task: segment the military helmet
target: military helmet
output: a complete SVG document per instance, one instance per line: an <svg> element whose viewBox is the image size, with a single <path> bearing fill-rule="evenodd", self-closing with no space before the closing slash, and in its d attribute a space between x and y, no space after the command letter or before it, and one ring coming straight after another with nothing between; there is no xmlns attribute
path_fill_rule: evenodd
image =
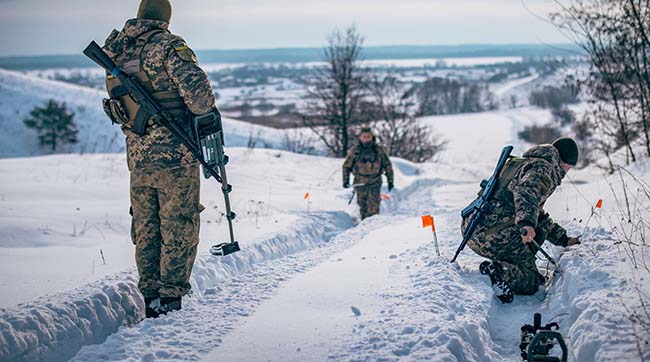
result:
<svg viewBox="0 0 650 362"><path fill-rule="evenodd" d="M141 19L146 19L160 21L167 23L169 23L171 19L172 13L171 3L170 0L142 0L140 4L138 12L137 17Z"/></svg>

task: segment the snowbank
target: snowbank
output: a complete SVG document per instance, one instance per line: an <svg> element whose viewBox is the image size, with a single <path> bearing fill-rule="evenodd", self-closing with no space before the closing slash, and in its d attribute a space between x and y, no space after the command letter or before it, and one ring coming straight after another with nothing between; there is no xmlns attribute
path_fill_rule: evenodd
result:
<svg viewBox="0 0 650 362"><path fill-rule="evenodd" d="M72 292L41 298L35 302L0 310L0 361L29 361L36 360L63 361L73 357L82 346L100 343L122 326L131 326L142 318L142 301L137 289L134 273L117 275L101 282L80 288ZM244 273L253 266L262 262L279 258L325 243L338 233L353 226L352 220L346 213L334 212L313 214L302 218L289 229L264 240L259 240L239 253L223 258L202 254L195 264L191 282L195 293L201 295L208 289Z"/></svg>

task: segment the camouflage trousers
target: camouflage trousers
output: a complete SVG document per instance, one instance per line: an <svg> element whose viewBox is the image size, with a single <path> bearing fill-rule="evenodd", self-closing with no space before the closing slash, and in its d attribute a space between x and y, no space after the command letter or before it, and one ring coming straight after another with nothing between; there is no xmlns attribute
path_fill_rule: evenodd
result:
<svg viewBox="0 0 650 362"><path fill-rule="evenodd" d="M502 265L504 272L504 277L515 294L531 295L536 293L540 285L544 283L544 278L539 272L536 266L536 259L535 255L527 245L523 243L517 226L512 224L502 224L487 229L479 225L475 231L472 237L468 242L468 246L479 255L494 261L498 261ZM463 222L462 230L464 231L470 219L466 218Z"/></svg>
<svg viewBox="0 0 650 362"><path fill-rule="evenodd" d="M379 214L380 210L381 198L381 183L370 185L355 188L357 195L357 200L360 210L360 214L362 220L371 216Z"/></svg>
<svg viewBox="0 0 650 362"><path fill-rule="evenodd" d="M199 239L200 217L201 207L199 202L200 178L198 165L194 165L163 170L144 170L136 168L131 171L131 182L130 195L132 211L132 221L131 234L136 250L136 262L140 277L138 286L144 297L179 297L188 293L190 289L189 281L192 268L196 256Z"/></svg>

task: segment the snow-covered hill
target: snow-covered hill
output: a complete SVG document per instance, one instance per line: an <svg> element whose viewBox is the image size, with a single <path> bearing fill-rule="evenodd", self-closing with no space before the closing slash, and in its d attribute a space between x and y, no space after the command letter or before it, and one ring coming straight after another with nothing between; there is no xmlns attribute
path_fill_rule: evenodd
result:
<svg viewBox="0 0 650 362"><path fill-rule="evenodd" d="M79 133L79 143L75 145L67 145L56 153L101 153L122 152L125 146L123 136L118 126L113 126L101 109L101 99L106 97L105 92L57 81L47 80L0 69L0 158L33 156L51 154L49 149L39 146L37 134L24 125L23 121L35 106L43 106L50 99L65 103L70 110L75 113L75 120ZM229 119L224 119L224 127L227 131L225 142L229 147L246 147L251 139L255 141L257 147L280 148L284 139L284 132Z"/></svg>
<svg viewBox="0 0 650 362"><path fill-rule="evenodd" d="M514 143L519 154L527 147L515 138L522 126L548 121L548 112L524 108L501 112L425 118L450 144L437 163L417 165L394 158L397 188L382 205L382 215L355 224L356 206L348 206L350 191L341 189L340 167L342 160L293 154L276 150L229 148L233 204L240 217L234 227L244 251L225 258L212 257L206 249L226 236L221 197L213 181L203 182L202 242L192 278L193 296L184 299L184 310L160 319L140 321L142 302L136 288L128 212L128 173L122 154L68 155L0 159L0 361L131 361L327 361L519 361L519 328L537 312L543 313L544 323L557 320L570 348L569 361L640 361L650 358L649 333L632 322L630 311L641 311L637 292L650 293L647 273L632 267L631 260L641 260L641 254L630 254L630 246L616 241L628 218L647 220L650 213L642 187L650 177L650 162L639 162L625 173L609 176L594 168L572 172L545 207L573 235L583 234L583 244L565 249L547 248L559 262L553 285L531 297L517 297L512 305L502 305L494 299L488 279L477 271L481 259L467 249L456 264L448 263L460 240L459 211L475 196L479 181L490 174L502 146ZM431 214L435 216L442 257L436 255L430 230L420 228L420 215ZM247 140L248 126L233 122L225 128ZM264 129L263 136L278 141L282 136ZM592 209L598 198L604 200L603 209ZM539 267L545 270L549 264L540 260ZM628 216L625 199L634 212Z"/></svg>

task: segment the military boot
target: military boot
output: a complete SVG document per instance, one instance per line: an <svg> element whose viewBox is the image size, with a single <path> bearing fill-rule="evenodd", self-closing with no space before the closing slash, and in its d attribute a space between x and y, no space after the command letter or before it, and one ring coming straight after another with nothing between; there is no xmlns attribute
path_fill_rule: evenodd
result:
<svg viewBox="0 0 650 362"><path fill-rule="evenodd" d="M160 315L165 315L170 312L177 311L181 310L182 304L182 297L161 297L160 300L160 305L158 311Z"/></svg>
<svg viewBox="0 0 650 362"><path fill-rule="evenodd" d="M481 274L489 276L491 281L492 287L495 293L495 296L503 303L510 303L514 300L514 295L512 291L510 286L504 278L504 273L502 267L498 262L492 261L485 261L480 264L479 270Z"/></svg>
<svg viewBox="0 0 650 362"><path fill-rule="evenodd" d="M148 318L157 318L160 314L158 310L160 306L160 298L158 297L145 297L145 317Z"/></svg>

